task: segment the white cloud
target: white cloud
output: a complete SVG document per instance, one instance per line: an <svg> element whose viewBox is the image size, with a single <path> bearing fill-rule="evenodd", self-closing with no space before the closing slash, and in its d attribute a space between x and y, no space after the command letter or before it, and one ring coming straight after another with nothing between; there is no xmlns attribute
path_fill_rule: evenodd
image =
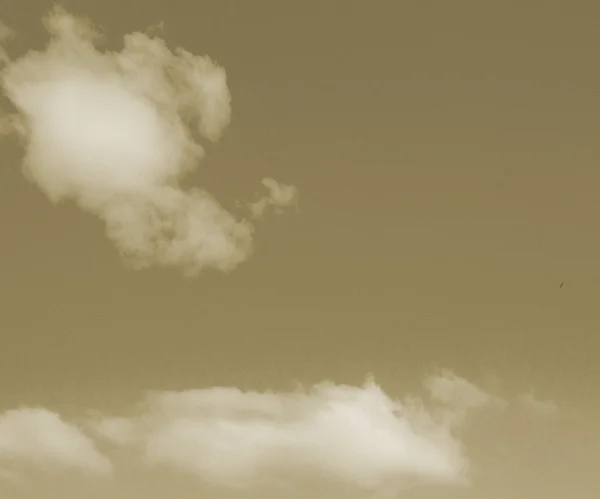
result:
<svg viewBox="0 0 600 499"><path fill-rule="evenodd" d="M558 410L557 405L553 401L549 400L541 400L536 397L534 393L530 391L530 392L520 395L519 400L522 406L529 410L542 416L549 416L553 414Z"/></svg>
<svg viewBox="0 0 600 499"><path fill-rule="evenodd" d="M59 415L48 410L39 408L21 408L7 411L0 415L0 468L5 470L3 474L12 475L12 473L5 465L20 465L40 467L46 469L77 469L83 471L103 474L110 473L112 469L110 461L98 452L92 440L83 433L74 425L63 421Z"/></svg>
<svg viewBox="0 0 600 499"><path fill-rule="evenodd" d="M224 69L207 57L196 56L182 49L170 50L163 40L138 33L125 36L121 52L100 51L100 38L90 23L73 16L57 7L43 20L52 38L44 51L28 53L14 61L7 60L1 78L4 92L18 110L17 114L3 119L2 128L17 133L25 147L24 172L54 203L72 199L82 208L105 221L108 235L128 262L136 268L158 265L182 268L187 274L195 275L208 266L228 272L248 257L252 250L253 226L246 220L238 220L202 188L183 190L181 180L196 168L204 153L201 140L217 141L230 121L230 97ZM280 187L271 179L264 183L271 193L262 204L282 206L290 201L291 186Z"/></svg>
<svg viewBox="0 0 600 499"><path fill-rule="evenodd" d="M177 392L155 393L146 400L139 415L128 420L134 424L125 424L122 418L108 426L119 427L113 443L138 451L151 467L166 466L197 475L204 480L224 484L247 484L278 475L292 477L307 474L372 489L413 480L452 482L464 480L467 464L461 444L447 427L436 423L419 400L403 402L391 399L371 380L361 387L322 383L305 392L270 393L244 392L234 388L215 388ZM99 431L106 437L112 437L105 427Z"/></svg>

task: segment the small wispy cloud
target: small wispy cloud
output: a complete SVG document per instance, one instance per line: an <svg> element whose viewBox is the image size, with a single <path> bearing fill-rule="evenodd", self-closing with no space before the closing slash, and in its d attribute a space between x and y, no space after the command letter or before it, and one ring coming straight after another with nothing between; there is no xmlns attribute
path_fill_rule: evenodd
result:
<svg viewBox="0 0 600 499"><path fill-rule="evenodd" d="M296 204L298 199L298 191L295 186L281 183L271 178L264 178L261 182L268 192L266 194L250 205L250 207L253 217L257 218L262 217L266 210L271 209L278 214L282 212L282 209Z"/></svg>
<svg viewBox="0 0 600 499"><path fill-rule="evenodd" d="M553 414L558 410L558 406L554 402L550 400L542 400L536 397L536 396L532 390L519 396L519 401L522 406L528 410L542 416L549 416Z"/></svg>
<svg viewBox="0 0 600 499"><path fill-rule="evenodd" d="M23 484L24 478L21 473L13 470L4 469L0 468L0 483L5 482L16 484Z"/></svg>
<svg viewBox="0 0 600 499"><path fill-rule="evenodd" d="M119 53L100 49L102 38L90 22L56 7L43 20L51 38L45 50L29 52L13 61L3 48L0 54L4 67L0 76L3 91L18 112L2 118L2 132L17 135L25 150L23 167L26 177L40 188L52 202L73 201L105 222L107 234L128 263L135 268L154 266L179 267L188 275L196 275L208 267L230 271L251 255L254 227L249 220L237 218L203 188L183 189L182 180L197 168L204 155L203 142L217 142L230 122L231 102L225 70L207 56L197 56L181 48L171 50L162 39L137 32L125 36L123 48ZM266 178L262 184L268 191L265 197L247 205L255 218L269 207L281 208L293 202L296 196L295 188ZM0 31L0 43L7 40L11 31L4 27Z"/></svg>
<svg viewBox="0 0 600 499"><path fill-rule="evenodd" d="M488 392L471 382L463 378L448 370L442 370L428 378L423 382L430 396L433 401L441 404L439 412L442 414L447 424L453 425L462 424L470 412L486 407L500 409L506 407L507 402L501 398Z"/></svg>

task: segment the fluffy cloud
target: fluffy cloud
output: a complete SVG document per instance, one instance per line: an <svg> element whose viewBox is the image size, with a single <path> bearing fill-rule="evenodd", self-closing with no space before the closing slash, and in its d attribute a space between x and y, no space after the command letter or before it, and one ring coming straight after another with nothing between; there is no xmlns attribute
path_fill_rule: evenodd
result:
<svg viewBox="0 0 600 499"><path fill-rule="evenodd" d="M228 272L249 256L252 250L253 225L247 220L236 218L203 188L183 189L180 182L196 168L204 154L203 141L218 141L230 121L230 97L224 69L207 57L200 57L180 48L171 51L163 40L140 33L126 35L121 52L100 51L101 38L90 23L56 8L43 20L51 38L44 51L30 52L12 62L4 52L0 53L5 66L0 77L5 94L12 102L18 113L3 119L2 130L16 133L25 147L23 171L54 203L69 199L106 222L106 232L126 260L136 268L158 265L182 268L187 274L196 275L208 266ZM295 189L267 178L262 184L270 191L265 198L249 205L250 214L256 216L269 206L281 207L294 201Z"/></svg>
<svg viewBox="0 0 600 499"><path fill-rule="evenodd" d="M104 474L111 472L112 466L109 460L98 452L93 441L74 425L63 421L59 415L45 409L37 408L22 408L8 411L0 415L0 470L4 476L16 476L9 466L33 466L44 469L74 469L82 471Z"/></svg>
<svg viewBox="0 0 600 499"><path fill-rule="evenodd" d="M418 399L403 402L391 399L370 379L360 388L323 382L308 390L283 393L244 392L234 388L214 388L178 392L154 393L140 405L139 414L132 418L102 418L95 421L98 434L139 454L149 466L175 468L214 483L245 485L280 475L290 477L307 475L372 489L402 484L414 479L450 483L464 479L467 463L461 444L447 427L436 422Z"/></svg>

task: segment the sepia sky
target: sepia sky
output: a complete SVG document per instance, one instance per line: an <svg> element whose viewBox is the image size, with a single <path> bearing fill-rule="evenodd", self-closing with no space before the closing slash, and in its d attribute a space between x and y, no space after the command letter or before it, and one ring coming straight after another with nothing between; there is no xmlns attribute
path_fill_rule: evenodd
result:
<svg viewBox="0 0 600 499"><path fill-rule="evenodd" d="M115 0L28 1L0 0L2 80L0 167L0 496L12 499L232 499L236 498L397 499L590 499L599 497L600 421L600 199L600 69L597 64L599 4L591 0L443 1Z"/></svg>

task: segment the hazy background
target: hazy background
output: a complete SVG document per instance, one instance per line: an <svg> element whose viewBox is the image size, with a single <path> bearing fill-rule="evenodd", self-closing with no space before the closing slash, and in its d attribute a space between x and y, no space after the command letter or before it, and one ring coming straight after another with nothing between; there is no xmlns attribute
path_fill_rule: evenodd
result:
<svg viewBox="0 0 600 499"><path fill-rule="evenodd" d="M229 384L252 389L288 389L297 381L311 383L326 379L355 384L371 371L391 395L412 388L430 370L443 366L471 379L499 382L511 394L532 388L567 411L547 428L509 416L500 425L514 433L480 431L470 444L474 462L485 469L480 490L418 491L405 497L532 498L596 497L599 480L591 475L600 456L598 428L600 289L599 181L600 133L599 4L593 1L303 1L71 1L61 3L73 13L86 15L103 28L111 46L118 47L123 35L163 21L166 42L213 58L225 67L232 96L233 120L218 146L210 147L196 179L226 201L251 195L256 178L273 176L297 186L301 194L300 212L272 220L258 230L255 255L229 276L210 271L193 280L169 270L130 271L104 236L102 224L68 204L55 207L19 172L21 150L7 139L1 144L0 223L3 229L0 264L0 406L37 404L67 412L76 407L119 408L147 389L178 389ZM1 0L1 19L18 33L14 52L43 47L47 38L40 21L52 2ZM69 493L92 499L115 495L98 485L71 486ZM166 497L159 485L123 491L127 499ZM168 497L195 497L184 479ZM74 498L57 487L55 498Z"/></svg>

